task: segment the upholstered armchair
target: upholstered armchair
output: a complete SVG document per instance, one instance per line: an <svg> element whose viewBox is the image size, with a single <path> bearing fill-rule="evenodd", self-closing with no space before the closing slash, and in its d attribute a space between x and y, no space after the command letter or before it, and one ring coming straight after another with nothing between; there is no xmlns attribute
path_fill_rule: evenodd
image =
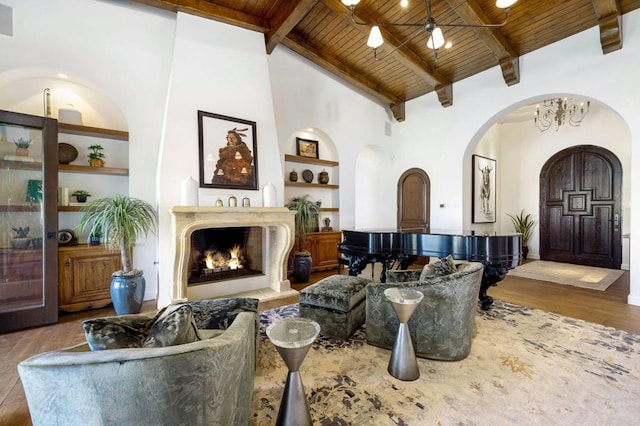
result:
<svg viewBox="0 0 640 426"><path fill-rule="evenodd" d="M479 263L455 262L455 272L437 277L437 272L432 265L427 265L424 270L388 271L386 283L372 283L367 286L366 305L366 343L392 349L399 324L392 306L383 293L386 288L395 287L407 287L421 291L425 296L409 320L409 327L416 354L420 357L441 360L460 360L468 356L475 333L475 317L479 291L483 272L483 265Z"/></svg>
<svg viewBox="0 0 640 426"><path fill-rule="evenodd" d="M195 323L203 336L202 340L173 346L114 349L90 351L86 343L60 350L36 355L20 363L18 369L25 391L33 425L92 424L109 425L140 424L175 424L246 425L249 421L256 362L258 327L258 300L238 298L189 302ZM124 329L129 327L142 329L157 317L154 313L110 317Z"/></svg>

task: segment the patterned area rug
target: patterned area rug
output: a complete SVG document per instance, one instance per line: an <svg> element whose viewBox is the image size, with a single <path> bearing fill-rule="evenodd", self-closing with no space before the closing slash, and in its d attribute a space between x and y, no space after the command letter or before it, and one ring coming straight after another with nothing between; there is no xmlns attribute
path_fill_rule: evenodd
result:
<svg viewBox="0 0 640 426"><path fill-rule="evenodd" d="M539 260L525 263L508 272L509 275L561 284L604 291L623 274L622 270L602 268Z"/></svg>
<svg viewBox="0 0 640 426"><path fill-rule="evenodd" d="M312 419L315 425L588 425L635 425L640 417L640 336L543 311L495 301L491 311L478 311L476 337L469 357L456 363L419 359L420 378L412 382L399 381L386 373L390 351L366 344L364 327L346 341L319 336L309 352L300 370ZM276 419L288 369L264 333L267 324L282 317L297 316L297 305L291 305L261 313L261 340L253 403L253 425L274 425Z"/></svg>

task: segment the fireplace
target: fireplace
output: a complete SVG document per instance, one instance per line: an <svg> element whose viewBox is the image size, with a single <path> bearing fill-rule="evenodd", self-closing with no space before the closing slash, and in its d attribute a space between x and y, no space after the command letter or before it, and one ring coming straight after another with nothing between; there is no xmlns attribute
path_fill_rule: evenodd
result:
<svg viewBox="0 0 640 426"><path fill-rule="evenodd" d="M189 264L188 286L197 285L208 282L221 281L262 274L262 227L230 227L228 228L208 228L194 231L191 235L191 252Z"/></svg>
<svg viewBox="0 0 640 426"><path fill-rule="evenodd" d="M294 218L295 213L285 208L259 207L176 207L170 209L172 228L174 259L173 278L171 294L171 303L179 303L184 301L238 295L268 299L291 296L297 294L286 277L288 254L292 247L295 233ZM242 256L247 268L258 272L250 274L244 272L231 272L218 279L211 279L202 275L213 275L215 271L202 271L206 269L228 269L211 263L212 268L206 267L206 262L202 263L206 251L210 249L218 253L219 257L230 258L229 250L233 250L233 244L221 241L228 238L241 240L245 246Z"/></svg>

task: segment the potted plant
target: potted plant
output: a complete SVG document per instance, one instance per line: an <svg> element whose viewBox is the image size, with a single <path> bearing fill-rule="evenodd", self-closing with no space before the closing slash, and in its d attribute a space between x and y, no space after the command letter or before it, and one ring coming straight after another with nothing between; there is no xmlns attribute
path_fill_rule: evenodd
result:
<svg viewBox="0 0 640 426"><path fill-rule="evenodd" d="M105 148L98 144L95 144L88 147L90 151L88 155L89 161L90 166L97 167L104 167L104 160L105 154L101 151Z"/></svg>
<svg viewBox="0 0 640 426"><path fill-rule="evenodd" d="M91 201L82 207L83 215L76 229L82 231L89 227L88 235L102 234L102 241L109 249L120 250L123 270L113 272L110 290L115 310L118 315L139 313L141 308L144 294L145 282L142 270L133 269L132 252L135 242L139 235L146 235L150 232L154 232L157 224L157 214L153 207L145 201L122 195L116 195Z"/></svg>
<svg viewBox="0 0 640 426"><path fill-rule="evenodd" d="M87 197L91 196L91 194L86 191L82 190L75 190L71 195L76 197L77 201L80 203L84 203L87 201Z"/></svg>
<svg viewBox="0 0 640 426"><path fill-rule="evenodd" d="M12 227L12 230L16 233L16 237L12 238L11 242L11 246L16 249L25 249L29 247L31 240L28 236L30 229L29 227Z"/></svg>
<svg viewBox="0 0 640 426"><path fill-rule="evenodd" d="M16 146L16 156L28 156L28 149L32 141L29 139L24 139L21 137L17 138L19 139L14 139L13 142Z"/></svg>
<svg viewBox="0 0 640 426"><path fill-rule="evenodd" d="M293 276L296 282L301 283L305 283L309 281L312 263L311 253L306 248L306 240L308 233L314 231L318 225L318 218L320 210L321 201L314 202L309 200L307 195L300 197L295 197L285 206L290 210L295 211L296 243L296 247L297 251L294 252L293 267Z"/></svg>
<svg viewBox="0 0 640 426"><path fill-rule="evenodd" d="M523 259L526 259L528 252L528 243L532 235L536 222L533 218L531 214L525 214L523 209L520 214L516 215L506 214L510 217L515 229L515 232L522 234L522 239Z"/></svg>

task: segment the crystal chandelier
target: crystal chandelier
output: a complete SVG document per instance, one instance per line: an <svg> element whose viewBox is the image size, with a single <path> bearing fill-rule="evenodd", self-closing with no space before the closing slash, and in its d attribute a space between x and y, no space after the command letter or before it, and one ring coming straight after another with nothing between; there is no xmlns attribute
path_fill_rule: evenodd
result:
<svg viewBox="0 0 640 426"><path fill-rule="evenodd" d="M556 132L563 124L568 123L574 127L579 126L589 111L590 101L584 102L577 104L569 104L570 98L545 99L541 104L536 105L536 110L534 114L534 124L542 132L548 130L551 126L555 124Z"/></svg>
<svg viewBox="0 0 640 426"><path fill-rule="evenodd" d="M516 0L496 0L496 7L506 10L503 22L496 24L483 24L479 25L467 24L449 24L439 22L454 13L457 8L466 3L466 0L461 1L450 9L436 17L432 16L431 0L424 0L427 13L426 21L418 23L365 22L359 21L355 15L355 9L360 0L342 0L342 3L350 9L353 22L358 25L364 25L372 27L366 44L373 49L374 57L377 61L383 59L391 53L403 46L422 32L418 32L403 42L382 58L377 57L377 49L385 43L379 27L421 27L430 35L426 45L433 50L435 58L437 59L438 49L445 45L445 39L442 31L442 27L472 27L481 28L500 27L506 24L509 14L510 7L518 1ZM400 5L405 8L408 4L408 0L401 0Z"/></svg>

